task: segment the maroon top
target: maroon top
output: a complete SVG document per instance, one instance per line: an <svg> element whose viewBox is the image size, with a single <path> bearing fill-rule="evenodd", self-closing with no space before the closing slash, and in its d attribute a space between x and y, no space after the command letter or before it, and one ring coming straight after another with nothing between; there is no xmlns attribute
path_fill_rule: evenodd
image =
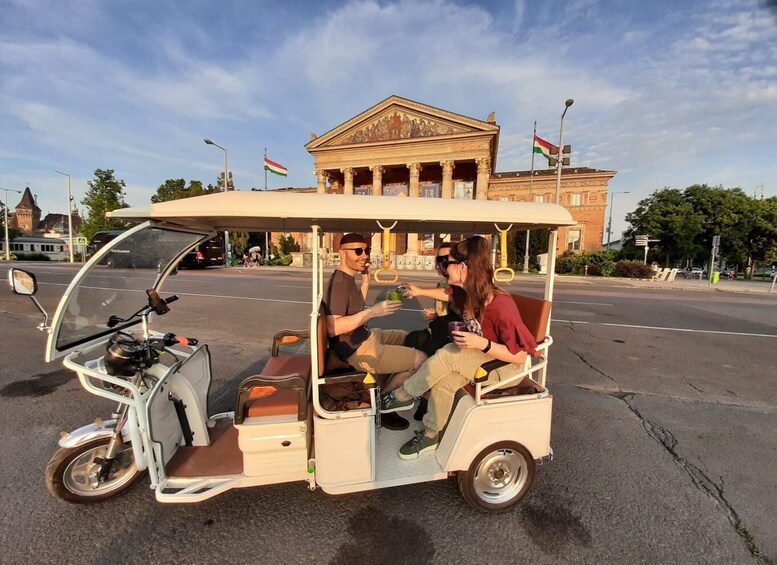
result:
<svg viewBox="0 0 777 565"><path fill-rule="evenodd" d="M465 311L464 320L469 330L482 336L491 341L505 345L512 355L519 351L524 350L530 355L535 355L537 343L534 337L523 322L515 302L509 294L498 293L486 307L478 320L474 320ZM466 293L458 287L453 287L451 294L454 300L462 309L466 298Z"/></svg>

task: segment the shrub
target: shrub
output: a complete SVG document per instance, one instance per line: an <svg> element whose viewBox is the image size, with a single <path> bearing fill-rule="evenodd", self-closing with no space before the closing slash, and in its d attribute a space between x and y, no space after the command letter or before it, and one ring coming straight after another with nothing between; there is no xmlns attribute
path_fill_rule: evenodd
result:
<svg viewBox="0 0 777 565"><path fill-rule="evenodd" d="M33 261L51 261L50 257L42 253L28 253L14 252L18 260Z"/></svg>
<svg viewBox="0 0 777 565"><path fill-rule="evenodd" d="M300 252L300 247L291 234L287 236L280 236L279 240L280 252L283 255L287 255L293 252Z"/></svg>
<svg viewBox="0 0 777 565"><path fill-rule="evenodd" d="M558 258L556 264L556 272L560 274L570 273L571 274L582 275L586 273L585 267L588 266L587 274L590 276L612 276L615 268L614 258L616 252L608 251L603 251L599 252L578 254L567 250L563 255Z"/></svg>
<svg viewBox="0 0 777 565"><path fill-rule="evenodd" d="M283 255L272 259L266 264L273 266L288 266L292 264L293 259L292 255Z"/></svg>
<svg viewBox="0 0 777 565"><path fill-rule="evenodd" d="M650 267L641 263L636 262L620 261L615 264L614 271L615 276L630 278L650 278L652 275L652 271Z"/></svg>

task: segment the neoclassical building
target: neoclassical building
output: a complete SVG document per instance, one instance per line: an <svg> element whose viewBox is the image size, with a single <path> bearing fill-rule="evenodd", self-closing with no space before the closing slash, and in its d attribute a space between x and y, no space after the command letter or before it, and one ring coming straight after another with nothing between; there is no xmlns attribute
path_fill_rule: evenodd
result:
<svg viewBox="0 0 777 565"><path fill-rule="evenodd" d="M555 195L555 169L536 171L533 176L530 171L495 173L500 129L493 112L483 121L396 96L391 96L319 137L313 134L305 147L314 158L318 193L355 194L370 197L447 198L535 201L552 202ZM562 171L561 203L568 207L579 225L560 230L558 250L592 251L601 249L607 194L607 184L616 172L582 168L569 168ZM392 234L392 254L410 256L431 253L439 240L439 234ZM330 235L324 242L325 247L337 252L339 237ZM380 249L380 233L373 236L373 249Z"/></svg>

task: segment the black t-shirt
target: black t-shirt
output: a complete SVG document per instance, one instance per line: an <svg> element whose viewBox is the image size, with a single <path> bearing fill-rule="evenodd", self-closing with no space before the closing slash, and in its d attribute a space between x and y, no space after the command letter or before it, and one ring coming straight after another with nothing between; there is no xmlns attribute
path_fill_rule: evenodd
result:
<svg viewBox="0 0 777 565"><path fill-rule="evenodd" d="M338 269L333 274L329 283L328 289L324 296L324 301L327 306L328 314L339 316L347 316L361 312L364 308L364 299L360 290L357 286L354 277ZM351 356L369 336L370 332L366 325L362 325L351 332L330 337L330 347L333 347L338 356L344 360Z"/></svg>

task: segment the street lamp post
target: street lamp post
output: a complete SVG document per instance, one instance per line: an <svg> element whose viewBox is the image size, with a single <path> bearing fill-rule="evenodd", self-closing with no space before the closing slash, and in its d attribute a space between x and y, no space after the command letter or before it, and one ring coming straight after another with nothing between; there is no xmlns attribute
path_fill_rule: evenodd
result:
<svg viewBox="0 0 777 565"><path fill-rule="evenodd" d="M228 184L228 156L227 149L207 138L203 140L207 145L212 145L221 149L224 153L224 168L223 191L226 192ZM226 266L230 266L230 259L231 251L229 239L229 232L225 230L224 234L225 242Z"/></svg>
<svg viewBox="0 0 777 565"><path fill-rule="evenodd" d="M607 251L611 250L610 249L610 242L612 222L612 218L614 199L615 194L629 194L631 191L623 191L621 192L615 192L611 193L610 198L610 204L609 202L610 207L608 224L607 247Z"/></svg>
<svg viewBox="0 0 777 565"><path fill-rule="evenodd" d="M4 216L5 238L5 257L6 261L10 261L10 249L8 227L8 192L15 192L21 194L21 191L12 189L8 189L2 188L5 192L4 209Z"/></svg>
<svg viewBox="0 0 777 565"><path fill-rule="evenodd" d="M561 116L560 125L560 133L558 149L556 190L555 195L555 203L560 204L561 175L563 160L563 132L564 118L567 111L575 101L570 98L565 101L565 109Z"/></svg>
<svg viewBox="0 0 777 565"><path fill-rule="evenodd" d="M546 285L545 292L546 296L552 296L555 279L555 262L558 244L558 228L551 231L551 234L548 249L548 255L547 271L549 274L546 278ZM560 204L561 177L561 173L563 162L563 127L565 115L568 109L574 102L572 98L565 100L565 109L561 116L560 127L559 145L557 151L557 173L555 199L556 204Z"/></svg>
<svg viewBox="0 0 777 565"><path fill-rule="evenodd" d="M67 177L68 181L68 222L69 236L68 240L69 252L69 259L70 263L74 263L73 238L72 211L71 179L70 175L61 171L55 170L55 172L59 174Z"/></svg>

